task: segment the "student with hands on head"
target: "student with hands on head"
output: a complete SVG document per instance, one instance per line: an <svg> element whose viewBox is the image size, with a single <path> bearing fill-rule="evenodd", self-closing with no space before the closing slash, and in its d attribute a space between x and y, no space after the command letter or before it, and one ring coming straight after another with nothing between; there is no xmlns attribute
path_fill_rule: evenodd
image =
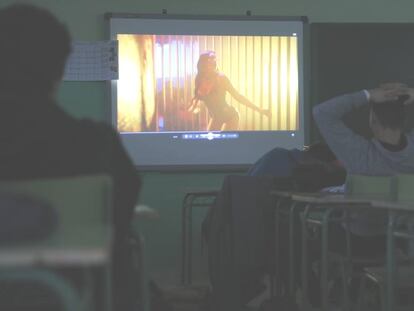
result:
<svg viewBox="0 0 414 311"><path fill-rule="evenodd" d="M313 108L313 116L320 131L326 142L343 165L348 174L379 176L389 176L400 173L414 173L414 131L405 132L404 126L406 115L406 105L414 103L414 89L408 87L402 83L385 83L376 88L343 95L330 99ZM386 237L385 220L383 216L374 212L368 213L352 212L348 224L332 224L329 229L329 237L328 242L330 250L334 252L345 253L348 241L350 241L352 255L365 257L381 254L385 257ZM343 119L348 113L365 106L369 106L369 115L366 121L372 132L372 138L368 139L357 134L344 123ZM313 281L310 288L312 305L320 304L320 290L318 281ZM320 257L320 242L309 247L309 268ZM310 269L309 281L317 278Z"/></svg>
<svg viewBox="0 0 414 311"><path fill-rule="evenodd" d="M414 90L401 83L386 83L377 88L344 95L336 97L314 107L313 115L323 137L337 157L344 165L348 174L375 175L385 176L400 173L414 173L414 131L404 132L405 115L405 106L414 102ZM367 121L374 137L370 140L357 134L345 125L343 118L346 114L365 105L369 105L369 117Z"/></svg>

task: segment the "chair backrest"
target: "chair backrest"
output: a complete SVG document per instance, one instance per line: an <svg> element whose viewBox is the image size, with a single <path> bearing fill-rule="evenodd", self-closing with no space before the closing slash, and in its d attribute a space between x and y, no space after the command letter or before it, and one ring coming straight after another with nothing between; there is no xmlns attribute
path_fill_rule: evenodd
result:
<svg viewBox="0 0 414 311"><path fill-rule="evenodd" d="M70 232L84 226L92 226L95 224L110 223L110 212L112 205L112 183L110 178L105 175L86 175L80 176L49 179L40 179L17 181L4 181L0 182L0 191L4 193L20 194L37 198L47 202L56 209L58 220L58 226L56 234L65 234L65 232Z"/></svg>
<svg viewBox="0 0 414 311"><path fill-rule="evenodd" d="M381 176L376 176L354 175L348 175L346 181L346 193L351 195L364 197L365 196L376 199L381 200L390 200L394 198L394 194L392 185L393 181L393 177Z"/></svg>
<svg viewBox="0 0 414 311"><path fill-rule="evenodd" d="M414 175L410 174L399 174L394 177L395 196L396 201L401 202L414 203Z"/></svg>

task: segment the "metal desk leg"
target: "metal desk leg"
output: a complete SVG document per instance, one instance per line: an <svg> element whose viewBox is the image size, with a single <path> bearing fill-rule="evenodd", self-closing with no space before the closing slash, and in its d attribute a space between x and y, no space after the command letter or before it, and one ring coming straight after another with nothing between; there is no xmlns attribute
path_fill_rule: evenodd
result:
<svg viewBox="0 0 414 311"><path fill-rule="evenodd" d="M277 280L279 276L279 271L280 271L279 267L280 245L279 241L280 235L279 211L279 209L282 204L283 199L281 198L277 198L279 199L276 199L275 209L273 210L274 214L272 218L274 221L274 226L271 227L275 229L274 230L273 235L275 240L274 241L274 267L273 274L271 277L271 297L275 297L277 293L276 292L277 289L280 293L282 287L280 283L278 288L278 284Z"/></svg>
<svg viewBox="0 0 414 311"><path fill-rule="evenodd" d="M271 234L274 240L273 243L272 247L274 247L272 250L272 263L270 266L270 298L275 297L276 295L276 288L278 268L278 263L276 258L278 258L278 249L279 245L278 240L278 231L279 233L278 224L277 210L279 202L279 201L276 197L275 203L275 207L272 211L271 216L273 223L272 221L271 228Z"/></svg>
<svg viewBox="0 0 414 311"><path fill-rule="evenodd" d="M387 231L387 267L386 272L387 280L386 285L387 295L386 300L387 310L394 311L394 305L395 291L394 287L395 277L395 269L394 246L394 234L395 220L396 216L394 211L389 211L389 215Z"/></svg>
<svg viewBox="0 0 414 311"><path fill-rule="evenodd" d="M296 275L294 267L296 262L295 245L295 233L296 229L295 222L296 210L300 207L300 203L296 202L292 202L291 206L289 210L289 293L293 298L295 294L296 280Z"/></svg>
<svg viewBox="0 0 414 311"><path fill-rule="evenodd" d="M304 211L303 215L301 219L302 225L302 287L303 305L305 310L309 309L308 284L308 273L307 268L308 262L308 249L307 244L308 236L306 219L307 219L311 205L307 204Z"/></svg>
<svg viewBox="0 0 414 311"><path fill-rule="evenodd" d="M322 303L322 310L328 311L328 228L329 228L328 224L329 218L331 214L331 210L327 210L323 215L322 224L322 234L321 241L322 245L321 250L321 281Z"/></svg>
<svg viewBox="0 0 414 311"><path fill-rule="evenodd" d="M187 216L188 216L188 256L187 269L188 267L187 274L188 279L186 284L191 285L192 283L192 248L193 244L192 239L192 207L193 201L195 198L194 196L192 201L190 202Z"/></svg>
<svg viewBox="0 0 414 311"><path fill-rule="evenodd" d="M213 202L209 203L195 203L197 199L204 198L210 198L218 194L211 192L207 193L188 193L184 198L182 212L182 264L181 281L183 285L190 285L192 281L192 249L193 245L192 240L192 207L210 207Z"/></svg>
<svg viewBox="0 0 414 311"><path fill-rule="evenodd" d="M191 194L187 194L184 198L182 212L182 266L181 281L183 285L187 285L187 272L186 270L188 257L187 245L188 241L187 240L187 219L188 209L190 205L188 202L192 199L192 195Z"/></svg>

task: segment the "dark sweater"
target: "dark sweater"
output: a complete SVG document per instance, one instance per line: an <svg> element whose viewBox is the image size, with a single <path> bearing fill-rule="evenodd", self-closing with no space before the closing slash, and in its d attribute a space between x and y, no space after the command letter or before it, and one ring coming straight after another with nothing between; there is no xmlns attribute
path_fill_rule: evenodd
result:
<svg viewBox="0 0 414 311"><path fill-rule="evenodd" d="M54 103L46 100L34 99L23 103L18 100L5 100L0 98L0 180L12 180L55 177L102 173L110 176L113 181L113 195L114 201L113 218L117 240L124 237L137 199L140 186L140 179L131 161L125 151L116 132L109 125L88 120L78 120L70 116Z"/></svg>
<svg viewBox="0 0 414 311"><path fill-rule="evenodd" d="M49 100L29 97L24 94L14 95L12 99L0 95L0 180L15 180L60 177L90 174L108 174L113 180L113 209L112 216L115 232L114 254L113 261L114 308L126 310L126 306L131 303L133 289L127 290L129 284L133 283L127 279L131 276L129 254L127 240L133 209L137 201L141 183L137 172L123 147L116 131L106 124L87 120L78 120L70 116L54 103Z"/></svg>

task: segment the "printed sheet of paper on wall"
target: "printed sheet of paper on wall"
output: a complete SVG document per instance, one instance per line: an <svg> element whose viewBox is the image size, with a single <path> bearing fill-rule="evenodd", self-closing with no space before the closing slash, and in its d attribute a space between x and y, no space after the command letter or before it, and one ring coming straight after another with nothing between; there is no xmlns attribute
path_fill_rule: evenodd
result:
<svg viewBox="0 0 414 311"><path fill-rule="evenodd" d="M73 43L72 48L72 52L69 57L67 62L63 79L65 81L99 81L114 80L118 79L118 43L115 39L110 41L102 41L92 42L78 41Z"/></svg>

